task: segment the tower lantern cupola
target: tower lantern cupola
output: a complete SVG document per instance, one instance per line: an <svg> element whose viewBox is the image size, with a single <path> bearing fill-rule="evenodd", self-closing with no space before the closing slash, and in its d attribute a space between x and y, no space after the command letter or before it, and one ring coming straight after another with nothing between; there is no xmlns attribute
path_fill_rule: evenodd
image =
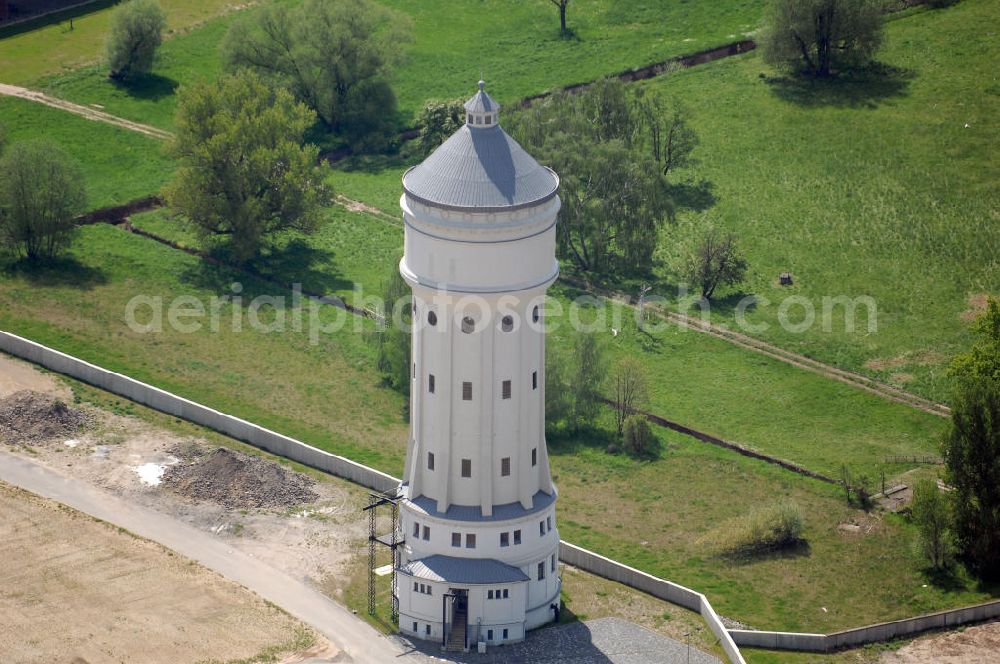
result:
<svg viewBox="0 0 1000 664"><path fill-rule="evenodd" d="M465 103L464 107L466 111L466 122L470 127L485 128L496 126L499 120L498 116L500 107L485 91L485 80L478 81L479 91Z"/></svg>

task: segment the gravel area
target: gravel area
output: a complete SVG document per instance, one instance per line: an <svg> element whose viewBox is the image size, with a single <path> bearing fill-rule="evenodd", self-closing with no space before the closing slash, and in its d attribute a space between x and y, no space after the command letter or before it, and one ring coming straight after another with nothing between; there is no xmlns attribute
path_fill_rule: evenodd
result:
<svg viewBox="0 0 1000 664"><path fill-rule="evenodd" d="M692 647L688 658L688 646L684 643L658 634L625 620L617 618L604 618L545 628L531 632L523 642L511 645L488 647L487 653L442 653L438 642L414 641L414 647L432 659L473 664L607 664L676 664L680 663L703 664L722 664L719 659Z"/></svg>
<svg viewBox="0 0 1000 664"><path fill-rule="evenodd" d="M42 442L58 437L64 437L80 431L91 421L88 415L67 405L64 401L51 395L28 390L22 390L0 400L0 439L15 444L29 444Z"/></svg>

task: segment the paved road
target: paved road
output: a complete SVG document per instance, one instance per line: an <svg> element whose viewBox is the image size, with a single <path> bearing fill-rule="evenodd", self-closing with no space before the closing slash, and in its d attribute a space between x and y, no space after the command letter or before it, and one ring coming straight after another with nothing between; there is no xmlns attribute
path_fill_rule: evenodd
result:
<svg viewBox="0 0 1000 664"><path fill-rule="evenodd" d="M246 587L313 627L351 658L340 657L339 661L376 664L426 661L422 656L407 653L401 642L383 635L344 608L306 584L274 569L253 557L233 549L206 533L153 510L135 505L77 479L66 476L23 457L0 451L0 480L54 500L165 546Z"/></svg>

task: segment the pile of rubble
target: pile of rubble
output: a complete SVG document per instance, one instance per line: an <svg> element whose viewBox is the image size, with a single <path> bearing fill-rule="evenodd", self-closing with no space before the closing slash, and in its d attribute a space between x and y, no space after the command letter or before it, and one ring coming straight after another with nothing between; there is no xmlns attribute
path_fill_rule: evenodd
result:
<svg viewBox="0 0 1000 664"><path fill-rule="evenodd" d="M33 391L25 390L13 394L0 400L0 439L9 443L31 444L75 434L90 423L91 417L82 411L69 407L65 402L52 396Z"/></svg>
<svg viewBox="0 0 1000 664"><path fill-rule="evenodd" d="M316 501L319 495L313 491L314 481L305 475L290 470L273 461L225 448L217 448L202 455L185 454L183 463L168 467L162 479L163 484L180 494L193 499L212 501L231 509L287 507Z"/></svg>

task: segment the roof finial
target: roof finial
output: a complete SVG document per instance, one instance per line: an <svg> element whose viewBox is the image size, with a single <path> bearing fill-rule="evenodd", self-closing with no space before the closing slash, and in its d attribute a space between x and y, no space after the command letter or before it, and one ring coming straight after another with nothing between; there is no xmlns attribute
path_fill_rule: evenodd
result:
<svg viewBox="0 0 1000 664"><path fill-rule="evenodd" d="M485 83L482 76L482 72L481 71L481 76L479 81L478 84L479 89L481 92L484 91Z"/></svg>

